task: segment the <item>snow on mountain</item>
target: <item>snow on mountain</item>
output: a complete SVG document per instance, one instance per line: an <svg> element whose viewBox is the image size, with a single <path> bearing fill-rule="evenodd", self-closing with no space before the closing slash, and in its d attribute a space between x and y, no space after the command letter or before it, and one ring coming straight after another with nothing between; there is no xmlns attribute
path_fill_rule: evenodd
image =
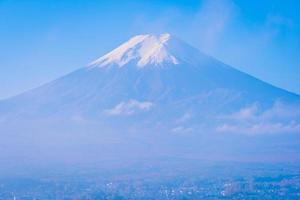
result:
<svg viewBox="0 0 300 200"><path fill-rule="evenodd" d="M101 67L109 65L116 65L121 67L130 62L135 61L138 67L142 68L148 65L162 66L162 65L167 63L174 64L178 64L178 59L168 51L168 47L166 46L169 41L171 37L170 34L162 34L160 35L139 35L132 38L114 50L100 58L91 63L90 66L96 66Z"/></svg>

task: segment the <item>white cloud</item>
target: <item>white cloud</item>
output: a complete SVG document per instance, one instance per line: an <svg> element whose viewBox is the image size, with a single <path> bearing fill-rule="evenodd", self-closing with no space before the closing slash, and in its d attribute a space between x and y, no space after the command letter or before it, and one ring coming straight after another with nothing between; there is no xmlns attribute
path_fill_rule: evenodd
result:
<svg viewBox="0 0 300 200"><path fill-rule="evenodd" d="M268 109L264 110L260 108L259 104L255 103L251 105L247 106L244 107L239 110L238 111L225 116L221 116L221 118L228 119L230 119L240 121L247 121L252 120L256 121L273 120L278 120L282 119L283 120L294 119L300 117L300 105L298 104L286 104L279 101L277 101Z"/></svg>
<svg viewBox="0 0 300 200"><path fill-rule="evenodd" d="M106 114L111 115L132 115L138 112L143 111L148 111L155 105L151 102L145 101L146 102L141 102L132 99L126 102L122 102L118 104L114 107L105 111Z"/></svg>
<svg viewBox="0 0 300 200"><path fill-rule="evenodd" d="M259 108L258 104L255 104L242 108L238 111L226 116L220 118L224 120L221 125L217 126L216 131L218 132L222 132L248 134L263 134L286 133L295 133L300 132L300 105L285 104L277 100L270 109L263 110Z"/></svg>
<svg viewBox="0 0 300 200"><path fill-rule="evenodd" d="M189 112L187 112L185 113L175 121L178 123L182 123L186 122L192 118L192 114Z"/></svg>
<svg viewBox="0 0 300 200"><path fill-rule="evenodd" d="M241 109L237 112L230 115L229 118L241 120L246 120L255 118L258 112L258 106L255 104L248 106Z"/></svg>
<svg viewBox="0 0 300 200"><path fill-rule="evenodd" d="M189 127L178 126L178 127L173 128L171 131L175 133L186 133L194 131L193 130L193 128Z"/></svg>
<svg viewBox="0 0 300 200"><path fill-rule="evenodd" d="M285 104L279 101L275 102L271 109L266 110L265 112L261 114L260 118L265 119L270 119L274 118L281 119L288 119L299 118L300 116L300 105L292 104Z"/></svg>
<svg viewBox="0 0 300 200"><path fill-rule="evenodd" d="M247 125L243 124L234 125L228 124L224 124L217 127L216 130L217 132L226 133L249 134L251 135L264 134L268 134L289 133L295 133L300 132L300 123L293 122L287 123L289 124L277 123L268 123L264 122L262 123L256 123Z"/></svg>

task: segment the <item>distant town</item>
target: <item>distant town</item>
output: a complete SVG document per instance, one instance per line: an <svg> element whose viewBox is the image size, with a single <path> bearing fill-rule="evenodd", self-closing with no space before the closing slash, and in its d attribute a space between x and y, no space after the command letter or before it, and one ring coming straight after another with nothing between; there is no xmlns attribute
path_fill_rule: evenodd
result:
<svg viewBox="0 0 300 200"><path fill-rule="evenodd" d="M259 172L248 169L242 176L234 174L228 174L229 169L225 169L222 176L219 172L214 175L208 175L200 173L196 176L187 177L165 172L164 174L151 172L143 174L126 173L121 175L109 177L95 174L83 175L84 174L71 176L57 175L52 177L30 178L8 178L0 180L0 200L51 200L55 199L64 200L94 200L111 199L111 200L140 199L202 199L270 199L274 200L279 199L300 199L300 173L297 169L292 167L287 169L286 167L273 169L269 167L263 167ZM276 175L269 174L272 170ZM265 173L270 175L259 175Z"/></svg>

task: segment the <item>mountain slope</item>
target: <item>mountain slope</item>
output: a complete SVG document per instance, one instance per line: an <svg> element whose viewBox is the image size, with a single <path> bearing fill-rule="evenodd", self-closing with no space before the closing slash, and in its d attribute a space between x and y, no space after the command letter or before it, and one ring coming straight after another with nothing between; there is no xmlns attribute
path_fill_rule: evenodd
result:
<svg viewBox="0 0 300 200"><path fill-rule="evenodd" d="M64 153L72 141L76 147L68 149L72 158L78 158L72 152L94 152L95 157L88 155L94 159L98 157L100 148L105 158L117 158L121 155L127 158L129 154L138 158L146 155L159 156L176 156L204 157L208 155L218 158L225 158L222 154L231 152L230 157L239 154L239 158L246 159L259 155L259 152L269 152L268 155L261 154L262 159L280 157L285 159L298 157L300 151L297 147L299 139L296 133L300 133L300 96L273 86L235 69L213 58L202 53L193 47L168 34L160 35L142 35L134 37L114 50L91 63L86 67L77 70L40 87L8 99L0 101L0 133L3 145L12 144L10 148L22 146L24 141L29 141L28 146L36 146L39 152L43 148L48 156L50 148ZM20 143L16 143L16 137L20 139ZM33 145L31 141L39 141ZM256 136L252 139L249 135ZM288 152L289 156L283 153Z"/></svg>
<svg viewBox="0 0 300 200"><path fill-rule="evenodd" d="M96 116L102 115L105 110L132 99L139 101L151 102L156 105L169 105L182 102L196 109L198 105L200 110L201 106L216 108L220 109L214 111L230 111L251 103L259 102L264 107L271 106L276 100L287 101L299 101L299 96L270 85L232 68L210 57L203 54L196 49L173 37L168 34L163 34L159 36L149 35L136 36L113 51L93 62L89 66L76 71L38 88L1 102L1 114L35 115L42 116L78 113ZM205 105L209 102L213 105Z"/></svg>

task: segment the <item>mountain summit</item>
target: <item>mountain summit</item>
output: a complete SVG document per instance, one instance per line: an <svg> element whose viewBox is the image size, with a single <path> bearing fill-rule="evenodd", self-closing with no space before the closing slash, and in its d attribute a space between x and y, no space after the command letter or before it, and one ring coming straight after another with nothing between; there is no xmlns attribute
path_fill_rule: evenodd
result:
<svg viewBox="0 0 300 200"><path fill-rule="evenodd" d="M167 34L155 35L139 35L132 38L128 41L102 57L91 63L91 66L99 66L101 67L109 65L116 65L121 67L131 62L136 62L137 67L144 67L147 65L155 65L155 66L159 65L161 66L167 63L178 64L178 59L172 54L168 48L168 44L170 40L174 40L168 32Z"/></svg>
<svg viewBox="0 0 300 200"><path fill-rule="evenodd" d="M199 54L198 50L192 47L168 33L164 33L166 34L154 35L149 34L143 35L139 35L135 36L112 51L96 60L92 62L89 66L92 67L105 67L114 65L120 67L130 64L135 64L139 68L143 68L147 66L158 66L162 67L168 65L177 65L184 62L195 62L195 54Z"/></svg>

